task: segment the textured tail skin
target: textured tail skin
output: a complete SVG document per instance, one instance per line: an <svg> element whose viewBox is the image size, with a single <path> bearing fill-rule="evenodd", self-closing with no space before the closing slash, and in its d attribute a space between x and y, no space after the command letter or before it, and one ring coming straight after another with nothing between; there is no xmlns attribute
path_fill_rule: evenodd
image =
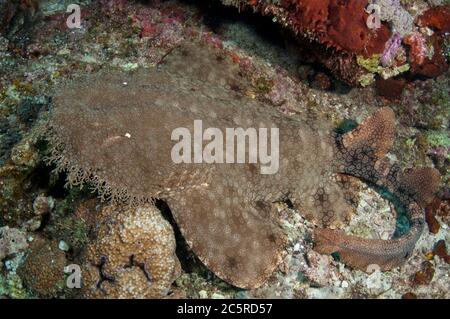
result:
<svg viewBox="0 0 450 319"><path fill-rule="evenodd" d="M363 180L386 188L398 199L407 211L411 224L410 230L405 234L397 239L383 240L370 240L347 235L340 231L328 229L317 229L314 234L315 248L318 252L327 254L338 253L341 260L350 266L358 269L367 270L370 265L378 265L383 271L399 266L411 255L417 241L423 231L424 221L423 207L432 200L440 181L440 174L433 168L422 168L412 169L404 172L396 165L392 165L382 159L392 145L395 133L395 122L393 110L386 108L382 108L366 120L355 130L344 135L338 142L340 153L338 160L342 162L343 173L358 177Z"/></svg>

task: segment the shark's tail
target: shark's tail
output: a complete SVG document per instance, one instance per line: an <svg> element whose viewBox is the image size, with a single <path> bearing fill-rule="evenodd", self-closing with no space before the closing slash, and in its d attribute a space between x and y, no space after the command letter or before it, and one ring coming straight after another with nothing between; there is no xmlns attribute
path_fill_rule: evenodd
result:
<svg viewBox="0 0 450 319"><path fill-rule="evenodd" d="M400 265L410 256L418 239L420 238L424 225L423 207L432 200L440 182L440 176L436 169L428 168L420 168L403 171L396 165L391 164L383 158L392 145L395 133L395 120L393 111L389 108L381 108L354 130L340 137L337 142L339 150L338 160L343 173L357 177L367 182L384 188L396 198L406 211L410 221L410 228L407 233L395 239L385 240L370 240L346 235L341 231L326 229L319 229L315 231L314 237L316 250L322 253L338 253L341 260L351 266L359 269L366 270L372 265L376 265L384 271Z"/></svg>

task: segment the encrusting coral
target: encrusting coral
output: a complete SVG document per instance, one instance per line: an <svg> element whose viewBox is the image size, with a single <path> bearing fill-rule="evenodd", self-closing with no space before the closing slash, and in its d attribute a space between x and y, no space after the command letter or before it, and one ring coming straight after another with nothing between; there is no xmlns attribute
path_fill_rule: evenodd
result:
<svg viewBox="0 0 450 319"><path fill-rule="evenodd" d="M414 30L414 23L413 18L409 12L403 8L399 0L375 0L370 2L380 6L380 17L381 21L387 21L392 25L392 29L393 33L398 33L402 37L410 33Z"/></svg>
<svg viewBox="0 0 450 319"><path fill-rule="evenodd" d="M348 1L326 0L299 0L275 2L271 1L246 1L224 0L223 3L239 7L250 6L256 11L269 15L273 15L280 18L280 22L293 29L296 33L303 34L311 39L316 40L330 48L334 48L338 50L346 50L357 54L361 54L367 56L382 52L385 42L389 39L390 33L389 29L383 24L377 29L370 29L366 22L369 16L365 9L368 3L367 1L353 0Z"/></svg>
<svg viewBox="0 0 450 319"><path fill-rule="evenodd" d="M0 262L6 257L19 252L26 249L28 245L25 233L16 228L12 228L5 226L0 228Z"/></svg>
<svg viewBox="0 0 450 319"><path fill-rule="evenodd" d="M293 31L299 39L306 38L306 46L310 42L312 54L319 62L324 64L330 71L340 79L352 85L358 85L360 77L366 72L356 63L355 56L361 55L367 58L383 52L385 44L390 38L391 32L385 24L380 24L380 28L371 29L366 25L369 15L365 10L368 1L353 0L349 1L325 0L300 0L273 2L268 1L222 0L224 4L242 8L249 8L263 15L273 16L274 20Z"/></svg>
<svg viewBox="0 0 450 319"><path fill-rule="evenodd" d="M439 174L433 169L423 168L403 172L397 165L388 163L384 158L394 140L395 123L393 110L383 107L353 131L339 136L327 120L319 118L305 120L294 116L287 117L257 100L245 96L246 82L236 65L213 50L200 44L186 44L174 49L157 68L137 71L131 74L115 72L93 74L76 80L62 88L55 98L50 118L48 137L53 147L53 159L60 168L68 170L69 184L91 182L103 196L110 196L116 202L124 201L139 204L161 198L167 202L184 237L198 257L219 277L238 287L253 288L262 285L282 261L285 238L271 204L278 201L288 200L309 219L323 227L337 227L347 222L356 203L349 175L388 189L410 216L411 230L398 238L389 240L369 240L347 236L335 230L317 230L314 235L317 250L324 253L338 252L342 260L352 266L363 269L376 262L383 270L401 265L411 253L424 225L423 206L431 199L439 184ZM260 174L265 165L259 161L239 164L213 163L175 163L171 155L174 142L171 138L175 129L182 128L194 133L194 122L202 118L204 127L213 127L225 132L227 127L258 128L279 128L279 167L275 174ZM91 264L101 269L106 287L112 283L108 279L118 265L134 265L129 252L137 249L134 259L141 263L139 251L140 245L129 229L137 229L132 217L140 211L132 211L125 214L116 214L116 218L100 228L99 241L91 245ZM133 281L142 276L124 269L118 277ZM121 254L121 245L125 245L127 254ZM213 153L221 152L222 144ZM203 147L211 146L203 140ZM221 138L213 135L210 140Z"/></svg>
<svg viewBox="0 0 450 319"><path fill-rule="evenodd" d="M40 236L36 236L30 244L30 249L24 261L19 267L17 272L25 285L34 293L41 297L56 297L59 292L65 287L65 278L64 269L67 265L67 261L64 252L58 248L58 243Z"/></svg>
<svg viewBox="0 0 450 319"><path fill-rule="evenodd" d="M353 86L360 85L366 86L369 76L356 62L357 56L366 59L382 55L385 59L380 61L385 68L386 57L392 58L396 47L401 49L401 40L414 33L421 38L422 43L431 43L434 51L421 45L420 50L411 50L410 59L415 60L417 54L426 49L432 60L440 61L436 65L441 64L440 68L433 66L431 71L419 69L419 64L412 69L412 73L431 77L435 77L445 72L448 66L440 49L440 45L434 41L435 35L431 36L418 27L415 22L420 21L419 25L440 28L448 26L448 5L435 7L430 9L417 19L407 10L400 0L292 0L288 1L244 0L222 0L222 3L240 8L248 8L263 15L272 16L275 21L290 29L300 38L305 38L319 46L311 45L311 49L316 59L330 69L337 77ZM389 72L389 78L409 70L409 68L404 67L396 72ZM402 61L408 63L411 61Z"/></svg>
<svg viewBox="0 0 450 319"><path fill-rule="evenodd" d="M126 209L114 206L105 207L97 218L98 225L95 238L87 247L82 263L83 277L82 295L86 298L161 298L167 296L172 282L180 275L181 268L175 252L175 238L171 225L162 216L159 210L151 204L142 207Z"/></svg>

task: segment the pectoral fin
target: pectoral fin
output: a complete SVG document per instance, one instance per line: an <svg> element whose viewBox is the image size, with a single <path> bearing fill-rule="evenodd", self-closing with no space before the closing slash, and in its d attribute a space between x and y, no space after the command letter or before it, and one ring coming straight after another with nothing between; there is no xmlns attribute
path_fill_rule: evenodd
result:
<svg viewBox="0 0 450 319"><path fill-rule="evenodd" d="M214 185L204 185L197 188L188 190L172 199L168 200L168 204L180 229L188 244L203 263L219 277L235 286L248 289L257 287L263 284L282 260L282 252L284 241L284 236L280 229L271 218L270 205L260 202L247 202L236 189L221 183Z"/></svg>

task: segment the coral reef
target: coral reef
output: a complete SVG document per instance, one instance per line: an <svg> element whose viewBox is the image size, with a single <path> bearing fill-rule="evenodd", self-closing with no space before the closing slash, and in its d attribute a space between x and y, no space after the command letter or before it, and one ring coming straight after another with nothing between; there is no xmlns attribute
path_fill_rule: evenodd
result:
<svg viewBox="0 0 450 319"><path fill-rule="evenodd" d="M450 149L448 138L450 104L448 72L433 79L424 79L444 72L450 56L450 41L448 35L448 1L401 1L402 13L414 17L413 35L420 38L417 46L407 45L408 35L403 37L393 31L394 22L381 22L391 35L375 55L366 56L323 44L313 30L301 30L294 35L285 7L294 12L299 1L233 1L234 7L224 7L217 1L88 1L54 0L36 1L0 0L0 227L8 226L33 243L33 239L42 238L67 257L67 264L80 264L87 245L94 242L102 205L88 187L65 188L65 174L43 163L42 159L49 155L47 143L38 136L41 118L46 118L51 99L59 85L83 74L96 72L100 69L129 71L157 66L163 69L165 62L171 63L172 51L182 41L203 41L221 49L217 58L234 61L233 71L226 81L237 92L236 99L244 95L263 102L265 108L273 108L296 121L298 117L314 123L324 115L322 124L354 126L380 107L390 105L396 114L397 138L388 157L406 167L433 166L441 172L444 187L433 202L427 206L425 230L407 262L389 271L368 273L347 267L339 259L340 255L325 256L314 251L312 236L318 225L305 218L309 210L287 202L273 204L270 210L286 235L281 265L259 289L243 290L231 286L216 276L199 261L176 229L177 253L185 271L170 289L169 298L448 298L449 268L447 255L450 223L449 214ZM398 231L406 231L407 223L402 213L397 214L390 202L381 198L373 189L352 185L352 208L357 207L350 221L345 220L343 229L347 234L372 239L388 239ZM48 288L49 293L39 294L33 288L22 265L31 251L29 245L3 258L0 276L0 298L61 297L81 297L79 289ZM145 273L138 267L124 268L120 281L137 290L130 294L116 285L110 294L142 297L147 289ZM80 3L82 11L81 29L68 29L66 8L68 3ZM416 285L413 278L434 271L431 280ZM193 53L193 58L205 61L209 51ZM352 90L338 79L367 87ZM410 51L423 52L423 64L418 66L416 56ZM99 267L95 266L91 272L83 268L83 275L90 273L97 276ZM219 79L230 65L217 71ZM319 1L302 1L319 7ZM235 10L234 6L245 7L253 10ZM177 92L179 82L169 88ZM172 214L165 208L164 217ZM366 7L368 17L374 13ZM97 290L96 296L106 297ZM222 66L214 62L211 68ZM349 129L339 128L340 134Z"/></svg>
<svg viewBox="0 0 450 319"><path fill-rule="evenodd" d="M274 20L291 29L300 39L305 38L320 45L310 45L316 59L330 69L336 76L353 85L357 85L363 73L361 68L356 63L355 56L360 55L367 57L383 52L385 44L390 36L390 31L383 23L379 29L369 29L366 23L368 15L365 11L366 3L360 0L341 2L333 0L309 1L289 1L283 2L261 1L254 2L250 1L244 1L224 0L225 4L241 7L249 7L262 14L273 16ZM308 45L306 40L305 45Z"/></svg>
<svg viewBox="0 0 450 319"><path fill-rule="evenodd" d="M128 209L112 206L105 207L97 218L98 225L95 238L86 248L82 266L83 270L83 285L82 294L84 298L161 298L168 295L172 282L179 276L181 269L178 259L175 253L175 239L171 225L163 218L159 210L151 205Z"/></svg>
<svg viewBox="0 0 450 319"><path fill-rule="evenodd" d="M292 30L301 38L305 37L319 44L319 47L312 45L310 50L315 51L316 58L333 72L337 76L352 85L368 85L369 74L363 72L356 62L356 57L361 56L366 59L381 54L381 63L383 67L389 66L389 62L393 60L402 47L401 40L414 32L419 33L419 28L414 22L414 17L402 4L400 0L346 1L323 0L317 1L304 0L275 2L271 1L222 0L223 3L241 8L250 8L264 15L273 16L275 21ZM428 34L421 33L415 41L410 40L405 42L413 47L410 53L409 61L402 61L412 63L414 73L430 77L435 77L445 72L448 67L440 49L440 43L433 41L434 52L423 44L431 38ZM427 26L445 29L449 9L444 6L431 8L420 18L421 26ZM423 62L423 54L425 50L431 57L427 64L431 64L435 66L418 68ZM407 70L391 73L385 72L385 78L395 76ZM371 27L369 21L380 20L379 26ZM389 23L389 27L383 23Z"/></svg>
<svg viewBox="0 0 450 319"><path fill-rule="evenodd" d="M365 12L366 2L355 0L342 2L331 0L312 1L308 0L279 2L265 1L236 1L230 0L223 3L237 6L250 5L256 10L264 14L271 14L280 18L280 22L290 27L297 33L308 36L312 39L317 40L329 47L369 56L376 53L381 53L384 47L385 42L389 39L389 31L387 27L383 25L378 30L372 30L367 27L366 22L369 15Z"/></svg>

